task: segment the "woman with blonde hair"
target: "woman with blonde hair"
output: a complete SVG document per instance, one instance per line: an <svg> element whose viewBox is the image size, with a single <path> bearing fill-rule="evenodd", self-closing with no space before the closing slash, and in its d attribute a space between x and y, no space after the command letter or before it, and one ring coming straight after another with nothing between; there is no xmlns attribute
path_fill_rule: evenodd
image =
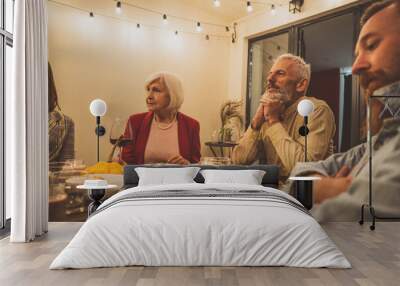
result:
<svg viewBox="0 0 400 286"><path fill-rule="evenodd" d="M163 72L152 75L146 82L145 87L147 92L146 101L148 112L131 115L126 126L124 137L132 139L130 143L123 147L121 155L122 160L129 164L160 163L183 164L197 163L200 159L200 139L199 135L200 127L198 121L180 112L179 111L184 99L184 95L181 80L175 75L166 72Z"/></svg>

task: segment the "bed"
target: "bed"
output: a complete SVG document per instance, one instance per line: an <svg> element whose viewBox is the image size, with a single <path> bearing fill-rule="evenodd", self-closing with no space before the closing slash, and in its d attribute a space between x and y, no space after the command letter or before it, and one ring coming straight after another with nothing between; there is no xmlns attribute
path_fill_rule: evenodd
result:
<svg viewBox="0 0 400 286"><path fill-rule="evenodd" d="M222 167L208 166L199 166L203 170L207 169L266 170L259 185L228 183L202 183L203 179L201 173L197 175L193 183L142 186L138 186L137 166L126 166L124 178L125 189L104 202L85 223L71 241L50 265L50 269L112 267L136 265L153 266L277 266L351 268L350 264L343 254L330 239L321 227L301 204L291 196L276 189L278 178L277 166L226 166Z"/></svg>

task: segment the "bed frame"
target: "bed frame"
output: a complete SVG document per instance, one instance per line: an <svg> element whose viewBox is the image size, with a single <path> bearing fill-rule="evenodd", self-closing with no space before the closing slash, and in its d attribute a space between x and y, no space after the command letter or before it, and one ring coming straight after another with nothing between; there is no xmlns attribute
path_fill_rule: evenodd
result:
<svg viewBox="0 0 400 286"><path fill-rule="evenodd" d="M262 185L268 187L278 188L279 182L279 167L275 165L226 165L222 166L208 165L189 165L199 167L203 170L208 169L231 170L262 170L267 171L262 180ZM138 185L139 178L134 168L140 167L163 168L175 168L186 167L179 165L158 165L126 165L124 168L124 184L123 189L134 187ZM204 183L204 179L202 175L198 173L194 180L198 183Z"/></svg>

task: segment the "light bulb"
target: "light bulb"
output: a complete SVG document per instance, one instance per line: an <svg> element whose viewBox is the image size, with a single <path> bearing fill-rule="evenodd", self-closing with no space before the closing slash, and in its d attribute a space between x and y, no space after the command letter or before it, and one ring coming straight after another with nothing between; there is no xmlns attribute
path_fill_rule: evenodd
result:
<svg viewBox="0 0 400 286"><path fill-rule="evenodd" d="M202 30L201 23L199 22L197 22L196 29L197 32L201 32Z"/></svg>
<svg viewBox="0 0 400 286"><path fill-rule="evenodd" d="M314 111L314 105L312 101L308 99L304 99L300 101L297 107L297 110L300 115L304 117L307 116Z"/></svg>
<svg viewBox="0 0 400 286"><path fill-rule="evenodd" d="M247 1L247 10L248 12L252 12L253 10L253 8L250 1Z"/></svg>
<svg viewBox="0 0 400 286"><path fill-rule="evenodd" d="M276 15L276 8L274 4L272 4L271 7L271 12L270 10L271 15L274 15L272 16Z"/></svg>
<svg viewBox="0 0 400 286"><path fill-rule="evenodd" d="M213 2L215 7L220 7L221 6L221 2L218 0L214 0Z"/></svg>
<svg viewBox="0 0 400 286"><path fill-rule="evenodd" d="M104 116L107 110L107 107L106 102L100 99L94 99L90 104L90 111L93 116Z"/></svg>
<svg viewBox="0 0 400 286"><path fill-rule="evenodd" d="M117 14L121 14L122 10L121 5L121 1L117 1L116 6L116 12Z"/></svg>

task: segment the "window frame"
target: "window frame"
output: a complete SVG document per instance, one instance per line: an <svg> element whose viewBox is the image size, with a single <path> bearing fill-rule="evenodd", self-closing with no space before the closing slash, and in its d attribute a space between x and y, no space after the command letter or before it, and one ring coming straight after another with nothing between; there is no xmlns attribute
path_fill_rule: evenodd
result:
<svg viewBox="0 0 400 286"><path fill-rule="evenodd" d="M1 10L0 33L0 61L2 64L0 68L0 237L10 231L10 219L6 219L6 206L5 173L5 130L6 126L5 121L5 104L6 82L6 61L7 57L6 52L6 46L13 47L13 34L6 30L6 17L11 15L6 15L6 5L5 0L0 0ZM13 4L13 14L14 10L15 0L12 0Z"/></svg>

